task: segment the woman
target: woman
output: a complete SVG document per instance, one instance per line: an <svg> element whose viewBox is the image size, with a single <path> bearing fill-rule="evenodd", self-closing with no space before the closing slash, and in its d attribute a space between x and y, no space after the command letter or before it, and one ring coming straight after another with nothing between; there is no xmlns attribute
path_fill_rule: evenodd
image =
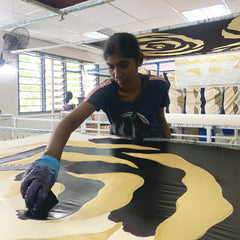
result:
<svg viewBox="0 0 240 240"><path fill-rule="evenodd" d="M137 39L132 35L128 33L116 33L107 40L104 48L104 57L112 79L104 82L93 90L78 107L61 121L53 133L50 139L43 156L32 164L27 170L24 175L21 186L21 193L26 203L27 208L34 214L40 210L47 196L57 177L59 169L59 163L63 149L72 132L88 117L95 111L103 110L107 115L109 120L113 127L111 133L126 136L130 136L139 138L150 137L161 137L170 138L171 134L164 115L164 107L169 104L168 91L169 86L165 80L158 77L148 76L144 76L138 73L138 67L142 65L143 59L143 55L140 50ZM131 127L131 134L126 133Z"/></svg>

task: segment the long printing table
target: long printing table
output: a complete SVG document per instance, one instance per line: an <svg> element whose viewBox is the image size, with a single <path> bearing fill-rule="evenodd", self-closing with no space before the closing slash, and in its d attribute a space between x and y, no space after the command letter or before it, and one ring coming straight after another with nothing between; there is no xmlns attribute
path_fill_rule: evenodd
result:
<svg viewBox="0 0 240 240"><path fill-rule="evenodd" d="M137 239L148 240L192 240L196 239L213 240L239 239L240 233L240 206L239 202L240 196L240 150L233 146L232 148L208 143L199 144L162 139L137 143L131 140L118 138L109 136L99 137L74 133L67 143L62 154L60 171L56 182L52 190L59 201L43 219L35 219L28 215L24 201L20 195L20 183L25 169L42 154L49 138L49 134L45 134L27 138L0 142L0 233L1 239L8 240L84 240L133 240Z"/></svg>

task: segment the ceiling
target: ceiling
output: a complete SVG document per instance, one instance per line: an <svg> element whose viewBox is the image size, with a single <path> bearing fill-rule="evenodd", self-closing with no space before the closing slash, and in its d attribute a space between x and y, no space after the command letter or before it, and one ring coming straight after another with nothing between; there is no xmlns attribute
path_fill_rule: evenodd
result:
<svg viewBox="0 0 240 240"><path fill-rule="evenodd" d="M37 39L44 40L57 45L67 45L74 48L81 46L83 42L87 43L95 41L83 35L84 33L92 31L98 31L103 32L109 35L114 32L125 31L136 34L147 32L152 29L172 29L188 25L189 23L182 14L183 11L188 11L194 9L206 7L218 4L225 4L230 10L233 16L240 16L240 0L173 0L129 0L75 1L73 0L64 2L70 2L74 5L63 8L56 8L50 7L47 9L42 6L36 5L37 0L7 0L0 0L0 31L10 31L16 27L23 26L28 29L31 37ZM53 2L49 0L45 0L44 3ZM83 2L78 4L75 2Z"/></svg>

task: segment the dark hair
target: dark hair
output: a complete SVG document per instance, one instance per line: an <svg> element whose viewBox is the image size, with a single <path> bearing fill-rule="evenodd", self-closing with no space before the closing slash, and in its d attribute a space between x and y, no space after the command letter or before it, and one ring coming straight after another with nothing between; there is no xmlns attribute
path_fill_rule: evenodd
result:
<svg viewBox="0 0 240 240"><path fill-rule="evenodd" d="M109 39L105 42L104 46L104 50L103 55L104 53L104 59L106 60L107 57L114 54L119 53L124 57L129 58L133 58L137 60L140 54L140 49L138 41L135 36L129 33L123 32L119 33L116 33L109 37Z"/></svg>

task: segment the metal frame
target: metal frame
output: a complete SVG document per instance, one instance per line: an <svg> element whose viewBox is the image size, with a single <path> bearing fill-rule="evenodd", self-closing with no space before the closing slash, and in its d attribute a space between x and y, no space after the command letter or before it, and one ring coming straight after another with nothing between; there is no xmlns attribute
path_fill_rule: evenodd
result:
<svg viewBox="0 0 240 240"><path fill-rule="evenodd" d="M190 119L188 123L182 123L182 121L177 119L171 120L171 114L166 114L166 118L168 119L168 122L171 127L190 128L206 128L206 135L186 134L184 132L180 133L173 133L172 135L174 140L179 141L185 140L188 141L194 141L192 140L188 140L190 137L196 139L195 142L202 142L197 139L202 138L206 138L206 143L211 143L215 140L220 140L220 139L228 141L228 145L240 145L240 138L239 134L240 126L234 125L230 125L233 123L219 124L215 124L211 123L207 124L191 123ZM11 140L17 137L16 132L37 133L51 133L56 125L66 115L71 111L63 111L57 116L55 113L54 117L48 118L31 118L15 117L11 114L4 114L0 115L0 119L5 118L11 119L11 126L0 126L0 130L10 131L11 135ZM86 119L76 131L85 134L105 135L110 133L109 132L110 125L109 121L101 121L99 117L106 114L102 112L94 112L95 118L94 120L90 118ZM24 128L18 127L19 121L27 121L34 122L38 123L43 122L49 123L50 128L48 129ZM215 128L224 129L234 129L234 136L213 136L211 130ZM101 126L105 126L105 128L101 128ZM95 127L91 127L92 124ZM58 117L58 119L55 118Z"/></svg>
<svg viewBox="0 0 240 240"><path fill-rule="evenodd" d="M37 22L50 18L55 17L59 15L61 16L61 21L63 18L63 16L69 14L69 13L81 10L99 5L107 3L114 1L115 0L93 0L91 1L84 2L78 5L78 4L71 7L66 8L60 11L56 11L57 9L51 7L51 9L47 4L46 6L45 4L45 9L47 5L48 11L49 10L50 10L55 13L53 13L35 18L30 19L23 21L18 22L11 24L5 25L0 27L0 29L6 29L21 25L25 25L30 23ZM34 0L26 0L27 2L36 3L36 1ZM42 4L41 5L42 8L44 5Z"/></svg>

